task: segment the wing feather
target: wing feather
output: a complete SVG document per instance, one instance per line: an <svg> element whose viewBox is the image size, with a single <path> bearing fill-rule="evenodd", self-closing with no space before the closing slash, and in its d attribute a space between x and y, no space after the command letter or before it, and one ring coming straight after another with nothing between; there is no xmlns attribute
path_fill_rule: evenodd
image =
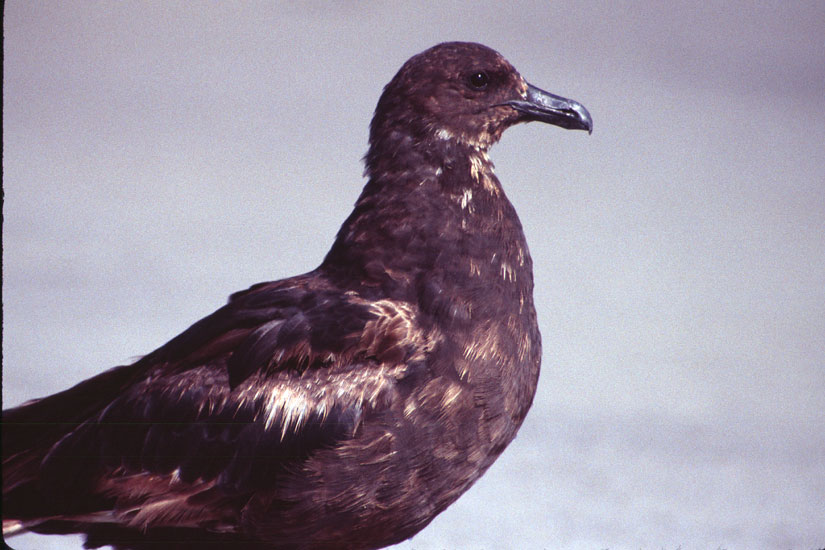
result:
<svg viewBox="0 0 825 550"><path fill-rule="evenodd" d="M202 514L206 502L220 516L227 509L238 510L249 495L274 486L282 476L294 474L311 454L355 437L366 417L389 406L399 390L398 382L432 350L409 305L392 301L368 302L351 293L336 293L310 288L304 283L288 286L263 284L233 296L228 304L134 365L144 375L111 397L108 403L56 441L46 453L35 478L43 494L72 495L75 503L53 501L54 511L72 509L75 516L94 517L105 503L128 524L142 527L186 524L193 517L205 522L219 522L219 518Z"/></svg>

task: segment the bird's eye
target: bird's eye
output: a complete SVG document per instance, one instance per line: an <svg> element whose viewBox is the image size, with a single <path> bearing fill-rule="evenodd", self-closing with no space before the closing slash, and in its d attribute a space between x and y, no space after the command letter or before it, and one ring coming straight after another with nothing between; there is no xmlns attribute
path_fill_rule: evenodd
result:
<svg viewBox="0 0 825 550"><path fill-rule="evenodd" d="M474 88L480 90L486 88L489 82L489 77L485 72L481 71L476 71L470 75L469 80L470 85Z"/></svg>

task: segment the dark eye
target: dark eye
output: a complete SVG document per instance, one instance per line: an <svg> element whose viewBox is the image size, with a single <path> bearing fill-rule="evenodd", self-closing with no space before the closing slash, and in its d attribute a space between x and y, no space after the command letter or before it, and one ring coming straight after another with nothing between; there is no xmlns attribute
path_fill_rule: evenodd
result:
<svg viewBox="0 0 825 550"><path fill-rule="evenodd" d="M489 77L485 72L481 71L476 71L471 74L469 78L469 82L472 87L476 89L485 89L489 82Z"/></svg>

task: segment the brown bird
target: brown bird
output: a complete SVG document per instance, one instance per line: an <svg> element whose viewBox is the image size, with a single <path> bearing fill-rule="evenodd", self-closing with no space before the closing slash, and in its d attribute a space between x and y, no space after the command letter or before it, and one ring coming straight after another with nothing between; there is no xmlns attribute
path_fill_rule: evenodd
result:
<svg viewBox="0 0 825 550"><path fill-rule="evenodd" d="M365 187L319 268L306 274L258 285L232 295L227 304L137 362L109 370L67 390L3 412L3 532L85 533L89 548L111 545L118 549L258 549L380 548L414 536L481 476L515 436L533 400L539 374L541 346L533 300L532 262L518 216L494 174L487 152L506 128L520 122L539 121L570 129L593 130L590 115L579 103L553 95L528 84L500 54L478 43L440 43L407 61L382 93L371 125Z"/></svg>

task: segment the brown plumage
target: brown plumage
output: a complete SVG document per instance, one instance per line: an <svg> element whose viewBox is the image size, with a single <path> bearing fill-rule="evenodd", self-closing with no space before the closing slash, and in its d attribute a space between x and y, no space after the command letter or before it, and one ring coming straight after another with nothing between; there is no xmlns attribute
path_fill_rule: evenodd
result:
<svg viewBox="0 0 825 550"><path fill-rule="evenodd" d="M593 123L583 106L529 86L502 56L479 44L446 42L411 58L383 91L372 122L365 170L369 180L321 266L308 274L255 286L231 296L229 303L134 364L112 369L58 394L3 412L3 528L49 533L86 533L88 547L195 549L210 543L230 549L378 548L404 540L419 531L474 483L513 439L532 402L539 373L541 346L533 300L532 264L518 217L496 178L486 152L508 126L531 119L590 132Z"/></svg>

